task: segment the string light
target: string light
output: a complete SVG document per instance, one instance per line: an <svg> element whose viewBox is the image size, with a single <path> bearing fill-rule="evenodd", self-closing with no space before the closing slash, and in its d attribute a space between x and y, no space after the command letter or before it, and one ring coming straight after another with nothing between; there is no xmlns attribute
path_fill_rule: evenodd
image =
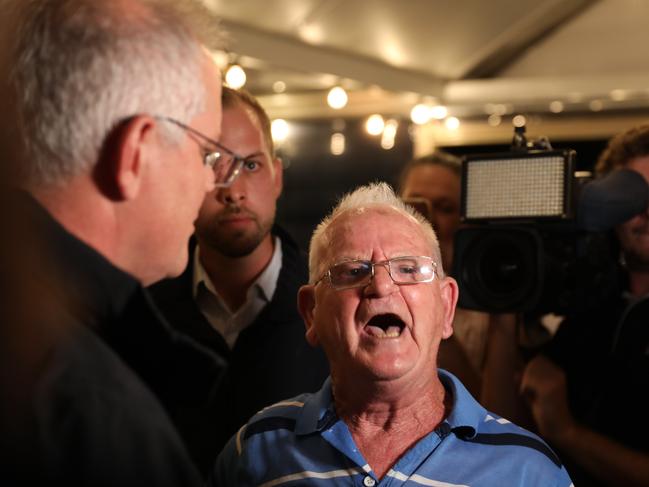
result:
<svg viewBox="0 0 649 487"><path fill-rule="evenodd" d="M386 150L390 150L394 147L395 143L396 134L398 129L398 121L394 119L390 119L385 123L385 127L382 134L381 143L381 147Z"/></svg>
<svg viewBox="0 0 649 487"><path fill-rule="evenodd" d="M345 152L345 148L346 142L344 134L340 132L336 132L332 134L330 144L330 150L332 154L337 156L341 155Z"/></svg>
<svg viewBox="0 0 649 487"><path fill-rule="evenodd" d="M512 122L513 126L518 127L522 127L526 125L527 123L526 117L522 114L518 114L512 118Z"/></svg>
<svg viewBox="0 0 649 487"><path fill-rule="evenodd" d="M493 127L496 127L500 125L502 121L502 117L496 113L492 113L488 118L488 124Z"/></svg>
<svg viewBox="0 0 649 487"><path fill-rule="evenodd" d="M421 125L425 124L429 122L431 116L429 107L423 104L416 104L412 109L410 113L411 120L417 125Z"/></svg>
<svg viewBox="0 0 649 487"><path fill-rule="evenodd" d="M382 116L378 114L374 114L369 116L366 122L366 126L365 127L369 135L376 136L380 135L383 131L385 126L385 122Z"/></svg>
<svg viewBox="0 0 649 487"><path fill-rule="evenodd" d="M348 100L348 96L346 92L343 88L339 86L334 86L328 93L327 98L327 102L330 107L334 109L340 109L344 108L347 104Z"/></svg>
<svg viewBox="0 0 649 487"><path fill-rule="evenodd" d="M240 65L236 64L231 64L225 74L225 81L228 86L233 89L238 89L242 88L245 84L247 79L246 74L244 70Z"/></svg>
<svg viewBox="0 0 649 487"><path fill-rule="evenodd" d="M444 123L447 129L452 131L458 129L460 125L460 121L458 118L454 117L449 117L445 119Z"/></svg>
<svg viewBox="0 0 649 487"><path fill-rule="evenodd" d="M271 124L271 132L272 138L274 142L280 144L285 141L289 134L290 130L289 124L283 119L274 119Z"/></svg>
<svg viewBox="0 0 649 487"><path fill-rule="evenodd" d="M553 113L560 113L564 110L564 106L563 102L559 100L554 100L556 101L552 101L549 105L549 110Z"/></svg>

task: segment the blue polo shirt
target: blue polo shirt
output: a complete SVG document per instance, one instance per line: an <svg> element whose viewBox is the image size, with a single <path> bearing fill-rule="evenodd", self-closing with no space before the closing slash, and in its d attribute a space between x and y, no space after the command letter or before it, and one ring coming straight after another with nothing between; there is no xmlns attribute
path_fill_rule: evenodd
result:
<svg viewBox="0 0 649 487"><path fill-rule="evenodd" d="M467 486L571 486L572 482L557 456L539 437L486 410L476 402L456 377L440 369L439 376L452 400L451 412L438 428L426 435L401 457L382 479L378 479L356 446L347 425L335 414L330 379L326 381L321 390L314 394L305 394L269 407L256 414L230 441L218 457L209 485L218 486L362 486L367 487L413 485L444 487Z"/></svg>

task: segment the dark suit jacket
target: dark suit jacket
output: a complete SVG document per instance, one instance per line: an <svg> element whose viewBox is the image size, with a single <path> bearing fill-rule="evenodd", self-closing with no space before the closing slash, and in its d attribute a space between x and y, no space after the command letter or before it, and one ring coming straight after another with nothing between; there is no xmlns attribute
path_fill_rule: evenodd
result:
<svg viewBox="0 0 649 487"><path fill-rule="evenodd" d="M191 263L183 274L178 278L161 282L151 288L152 295L172 326L221 355L228 364L226 377L217 395L217 406L206 432L203 444L199 462L202 470L207 473L212 466L216 456L227 441L252 415L264 407L303 392L316 392L330 372L323 350L311 348L304 338L305 326L297 310L297 292L300 286L308 281L308 268L305 256L287 234L276 226L272 232L281 238L283 256L281 269L276 289L271 301L261 312L255 321L240 334L233 349L229 349L221 336L209 323L199 310L192 295L193 267ZM195 243L189 250L193 253Z"/></svg>
<svg viewBox="0 0 649 487"><path fill-rule="evenodd" d="M169 327L154 306L146 290L131 276L116 268L101 255L69 233L28 195L22 194L16 198L23 218L33 226L22 241L23 245L35 244L39 248L14 277L13 286L25 286L33 311L15 303L9 324L3 320L0 364L22 380L13 382L19 389L1 389L0 396L12 396L12 410L0 406L0 473L7 469L1 462L8 461L10 475L1 475L6 484L100 486L198 486L203 482L181 438L180 425L174 421L204 407L225 366L216 355ZM25 348L8 346L21 340L27 343ZM0 318L6 317L7 309L3 305Z"/></svg>

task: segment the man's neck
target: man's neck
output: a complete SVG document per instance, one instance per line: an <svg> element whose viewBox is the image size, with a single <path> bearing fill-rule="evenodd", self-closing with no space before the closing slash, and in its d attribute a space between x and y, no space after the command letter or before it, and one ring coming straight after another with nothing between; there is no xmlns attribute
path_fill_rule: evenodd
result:
<svg viewBox="0 0 649 487"><path fill-rule="evenodd" d="M226 256L199 239L198 245L200 262L208 275L216 291L225 302L230 310L234 312L240 308L246 301L247 292L250 287L268 265L272 258L274 250L274 238L270 232L250 254L240 257L232 257Z"/></svg>
<svg viewBox="0 0 649 487"><path fill-rule="evenodd" d="M370 395L354 393L346 394L346 387L339 388L334 385L334 399L338 415L345 421L358 447L378 477L382 478L403 454L422 438L438 427L451 410L451 400L440 380L436 377L425 390L410 389L390 391L389 386L380 385L374 393L367 391ZM362 398L362 405L356 401L346 402L346 398Z"/></svg>
<svg viewBox="0 0 649 487"><path fill-rule="evenodd" d="M366 382L359 386L359 381L337 381L335 376L332 376L332 387L337 414L348 422L355 423L358 419L360 424L381 424L387 431L393 426L399 423L399 418L418 416L414 411L419 411L434 422L439 423L444 417L444 402L446 395L445 388L436 375L429 380L416 383L404 379L401 384L393 384L394 381L380 381L373 385Z"/></svg>
<svg viewBox="0 0 649 487"><path fill-rule="evenodd" d="M33 197L47 210L54 219L70 233L97 251L114 264L120 267L117 237L117 225L109 207L100 195L88 188L88 182L80 178L66 183L65 188L51 187L39 187L27 188Z"/></svg>

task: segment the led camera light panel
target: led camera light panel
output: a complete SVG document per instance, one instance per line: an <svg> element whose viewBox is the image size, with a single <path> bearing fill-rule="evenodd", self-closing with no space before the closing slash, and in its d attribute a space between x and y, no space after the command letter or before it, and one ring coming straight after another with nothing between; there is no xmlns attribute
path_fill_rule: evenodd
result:
<svg viewBox="0 0 649 487"><path fill-rule="evenodd" d="M536 218L562 218L566 216L568 200L567 175L571 174L571 159L567 154L549 152L544 154L522 154L518 157L513 156L486 158L465 161L464 216L466 220Z"/></svg>

